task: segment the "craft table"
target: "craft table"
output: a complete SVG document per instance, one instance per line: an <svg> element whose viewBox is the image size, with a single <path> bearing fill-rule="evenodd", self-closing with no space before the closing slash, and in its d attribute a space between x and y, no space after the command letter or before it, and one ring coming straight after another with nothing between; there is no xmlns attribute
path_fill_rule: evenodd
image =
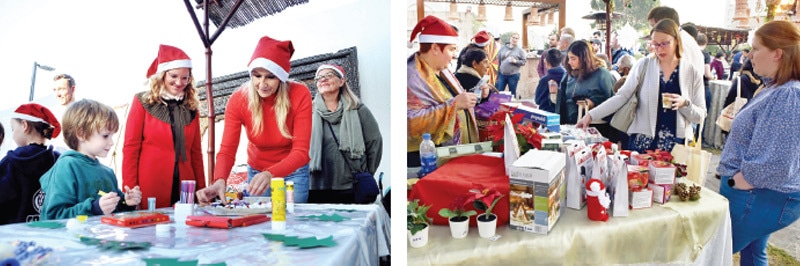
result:
<svg viewBox="0 0 800 266"><path fill-rule="evenodd" d="M52 229L28 227L23 223L0 226L0 243L19 241L34 241L37 245L55 249L44 263L55 265L146 265L142 258L177 258L182 261L197 260L201 264L224 262L229 265L378 265L379 257L390 254L390 221L387 212L378 204L368 205L296 204L294 214L287 214L287 230L280 232L272 231L270 222L232 229L218 229L183 226L172 224L172 231L158 234L154 226L133 229L114 226L101 223L100 216L90 217L81 229L70 230L66 228ZM280 233L290 236L325 238L332 235L336 246L304 249L284 246L282 242L266 240L262 233ZM130 250L124 251L102 250L96 246L83 245L79 240L78 235L108 240L121 241L149 242L153 245L147 250ZM298 219L299 216L329 214L335 213L350 219L339 222ZM172 210L167 208L158 210L172 215ZM197 207L195 214L200 214Z"/></svg>
<svg viewBox="0 0 800 266"><path fill-rule="evenodd" d="M675 196L665 205L654 204L651 208L630 211L630 217L612 217L606 222L589 221L585 207L581 210L567 209L548 236L510 229L507 225L497 227L497 234L501 236L497 241L479 237L477 228L471 227L468 236L462 239L453 239L447 226L435 225L430 228L428 244L420 248L408 247L408 265L600 265L627 264L683 264L706 265L732 265L731 224L727 199L708 189L702 189L700 201L682 202Z"/></svg>

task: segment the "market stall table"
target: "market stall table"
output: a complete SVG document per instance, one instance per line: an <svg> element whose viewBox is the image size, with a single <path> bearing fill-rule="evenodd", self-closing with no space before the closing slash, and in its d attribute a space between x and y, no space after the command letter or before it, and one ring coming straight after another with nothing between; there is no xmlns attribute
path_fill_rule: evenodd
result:
<svg viewBox="0 0 800 266"><path fill-rule="evenodd" d="M722 148L725 141L720 128L716 124L717 119L724 108L724 102L731 86L732 82L727 80L712 80L709 84L709 88L711 92L712 99L705 122L705 129L703 133L703 141L707 144L715 148Z"/></svg>
<svg viewBox="0 0 800 266"><path fill-rule="evenodd" d="M676 195L665 205L654 204L651 208L630 211L630 217L611 217L606 223L587 220L586 208L579 210L567 209L549 234L542 235L510 229L507 225L499 227L496 234L502 236L496 241L479 237L477 228L470 228L469 235L462 239L451 238L448 226L431 226L427 245L420 248L408 248L408 265L448 265L471 264L494 265L579 265L636 264L654 263L659 264L732 265L731 224L727 199L709 189L702 189L700 201L690 202L681 202Z"/></svg>
<svg viewBox="0 0 800 266"><path fill-rule="evenodd" d="M156 232L155 226L132 229L100 223L100 216L89 217L82 229L70 230L66 228L52 229L30 227L22 223L0 226L0 243L19 241L34 241L36 245L54 249L44 264L63 265L91 264L96 265L146 265L142 258L176 258L182 261L197 260L201 264L224 262L229 265L378 265L379 256L389 255L390 229L389 216L382 206L375 204L369 205L295 204L295 214L287 214L287 230L280 232L272 231L270 222L230 229L219 229L174 225L169 233ZM267 240L262 233L321 238L332 236L336 244L332 247L302 248L285 246L282 242ZM121 241L149 242L153 245L147 250L114 251L82 244L78 235L106 240ZM329 214L334 213L350 219L339 222L307 220L299 216ZM172 216L172 209L158 209L167 213ZM195 214L201 215L197 207Z"/></svg>

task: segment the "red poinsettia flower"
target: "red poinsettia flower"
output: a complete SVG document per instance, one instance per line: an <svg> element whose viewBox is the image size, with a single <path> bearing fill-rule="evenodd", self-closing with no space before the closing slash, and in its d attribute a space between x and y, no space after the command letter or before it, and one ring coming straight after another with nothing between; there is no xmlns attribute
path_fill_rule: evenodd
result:
<svg viewBox="0 0 800 266"><path fill-rule="evenodd" d="M503 196L500 192L492 188L487 188L481 184L473 184L473 188L469 190L472 194L468 201L470 202L481 201L483 208L479 208L480 204L476 204L475 207L487 213L491 213L491 209L493 206L493 204Z"/></svg>

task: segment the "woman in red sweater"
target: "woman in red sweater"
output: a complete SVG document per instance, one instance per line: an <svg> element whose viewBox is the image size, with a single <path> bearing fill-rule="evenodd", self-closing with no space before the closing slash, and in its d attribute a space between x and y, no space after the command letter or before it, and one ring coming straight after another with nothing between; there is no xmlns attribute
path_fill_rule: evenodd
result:
<svg viewBox="0 0 800 266"><path fill-rule="evenodd" d="M122 170L123 186L134 187L138 185L142 193L142 199L156 197L156 208L169 207L180 199L180 180L194 180L198 188L205 187L204 165L202 159L197 92L191 72L191 60L181 49L172 46L160 45L158 55L147 72L150 90L137 93L132 101L126 123L123 150L123 166ZM143 210L148 207L146 200L142 200L140 206Z"/></svg>
<svg viewBox="0 0 800 266"><path fill-rule="evenodd" d="M291 41L278 41L266 36L260 39L249 64L250 79L232 94L227 104L224 121L225 125L219 152L217 154L213 185L196 193L200 204L207 204L216 196L225 195L226 181L235 162L235 155L239 144L242 127L244 127L248 140L247 150L248 158L248 190L251 195L261 195L270 196L269 188L271 177L284 177L286 181L294 181L294 201L300 203L307 202L309 182L309 147L312 119L311 96L308 88L302 83L288 81L290 69L290 58L294 51Z"/></svg>

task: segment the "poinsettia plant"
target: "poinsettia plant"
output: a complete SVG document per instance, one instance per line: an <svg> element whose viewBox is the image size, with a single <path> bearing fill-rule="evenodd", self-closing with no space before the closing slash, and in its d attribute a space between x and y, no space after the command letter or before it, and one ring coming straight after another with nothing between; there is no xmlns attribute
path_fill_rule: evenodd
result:
<svg viewBox="0 0 800 266"><path fill-rule="evenodd" d="M542 141L542 136L538 134L537 129L534 124L526 123L522 123L524 115L520 113L514 114L513 109L506 111L499 111L490 117L487 129L493 141L493 146L498 148L499 151L503 151L503 145L505 133L505 119L506 115L511 115L511 120L514 126L516 140L520 147L521 155L533 148L540 149Z"/></svg>
<svg viewBox="0 0 800 266"><path fill-rule="evenodd" d="M478 213L474 210L466 210L465 208L470 202L467 200L471 197L471 193L469 194L465 194L458 197L452 202L450 203L449 208L443 208L439 210L439 215L445 218L447 218L456 222L468 220L472 216L476 215Z"/></svg>
<svg viewBox="0 0 800 266"><path fill-rule="evenodd" d="M504 195L495 189L486 187L481 184L474 184L472 189L470 189L471 196L467 200L472 202L475 208L484 212L486 219L490 217L493 209L499 201Z"/></svg>
<svg viewBox="0 0 800 266"><path fill-rule="evenodd" d="M430 223L427 212L431 205L422 205L419 203L419 199L414 199L416 200L407 202L407 228L411 233L412 235L426 228Z"/></svg>

